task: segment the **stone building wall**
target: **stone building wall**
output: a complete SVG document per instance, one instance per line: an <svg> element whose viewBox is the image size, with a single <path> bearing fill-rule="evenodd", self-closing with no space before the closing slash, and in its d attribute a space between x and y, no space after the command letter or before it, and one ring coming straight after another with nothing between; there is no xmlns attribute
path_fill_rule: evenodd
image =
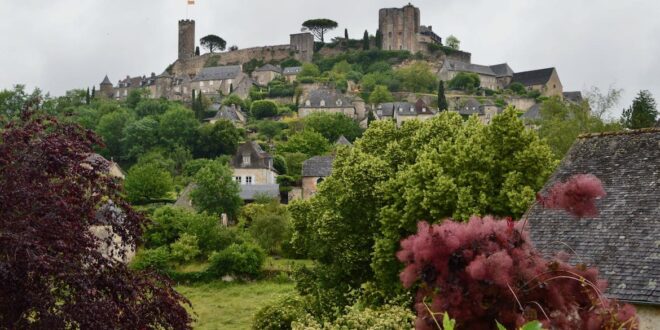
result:
<svg viewBox="0 0 660 330"><path fill-rule="evenodd" d="M355 107L351 105L350 107L316 108L299 108L298 113L299 118L303 118L313 113L319 112L330 113L330 114L337 113L341 113L352 119L356 119L356 112Z"/></svg>
<svg viewBox="0 0 660 330"><path fill-rule="evenodd" d="M415 54L420 49L417 37L420 27L420 10L412 5L408 5L402 8L384 8L379 10L379 29L383 36L382 45L382 50L407 50Z"/></svg>
<svg viewBox="0 0 660 330"><path fill-rule="evenodd" d="M322 178L319 177L303 177L302 180L302 199L308 199L312 197L317 191L318 180Z"/></svg>
<svg viewBox="0 0 660 330"><path fill-rule="evenodd" d="M640 330L657 330L660 323L660 306L644 305L637 304L635 307L637 310L637 314L639 318L640 322Z"/></svg>
<svg viewBox="0 0 660 330"><path fill-rule="evenodd" d="M526 111L536 104L536 103L535 99L529 98L516 97L512 97L510 98L505 100L509 105L514 106L518 109L524 111Z"/></svg>
<svg viewBox="0 0 660 330"><path fill-rule="evenodd" d="M237 177L239 176L243 179L241 184L245 184L246 180L245 179L246 176L251 176L253 185L271 184L275 184L275 174L273 171L266 169L237 168L236 168L233 168L233 177Z"/></svg>
<svg viewBox="0 0 660 330"><path fill-rule="evenodd" d="M308 32L303 33L290 34L290 45L295 49L296 53L295 58L302 62L311 62L313 57L314 51L314 38L312 34Z"/></svg>
<svg viewBox="0 0 660 330"><path fill-rule="evenodd" d="M180 20L179 23L178 53L178 60L185 59L194 57L195 47L195 20Z"/></svg>

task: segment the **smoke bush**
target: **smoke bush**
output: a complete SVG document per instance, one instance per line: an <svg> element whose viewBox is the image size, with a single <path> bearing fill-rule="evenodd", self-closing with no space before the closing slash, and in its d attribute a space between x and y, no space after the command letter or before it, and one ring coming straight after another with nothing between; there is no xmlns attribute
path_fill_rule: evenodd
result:
<svg viewBox="0 0 660 330"><path fill-rule="evenodd" d="M634 307L605 299L602 293L608 284L599 278L597 269L581 265L573 266L568 263L568 256L564 254L550 260L545 259L531 244L529 232L524 229L524 222L514 222L510 219L503 220L488 216L482 218L474 216L466 224L447 220L440 224L432 225L419 221L417 233L401 241L401 248L396 257L406 265L399 278L407 289L417 284L415 309L417 313L416 329L433 329L435 324L430 314L446 312L455 319L461 329L495 329L495 319L508 328L517 328L531 320L540 320L545 328L560 329L618 329L622 324L627 329L637 329L638 323ZM551 190L546 204L567 209L580 216L592 213L593 198L605 194L599 180L592 176L578 176Z"/></svg>
<svg viewBox="0 0 660 330"><path fill-rule="evenodd" d="M547 208L562 209L578 217L593 216L598 216L598 211L595 204L595 200L599 198L604 197L606 193L599 179L593 175L587 174L581 174L570 177L566 182L557 183L549 189L547 196L538 195L537 198L540 204Z"/></svg>

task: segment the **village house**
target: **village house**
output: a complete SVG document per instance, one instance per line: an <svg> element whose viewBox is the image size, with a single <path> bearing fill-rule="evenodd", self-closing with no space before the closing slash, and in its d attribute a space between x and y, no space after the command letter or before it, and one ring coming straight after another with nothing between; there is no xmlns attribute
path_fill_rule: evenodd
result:
<svg viewBox="0 0 660 330"><path fill-rule="evenodd" d="M503 64L491 65L490 68L496 76L497 81L497 85L499 89L503 89L507 87L511 84L514 72L511 68L507 63L501 63Z"/></svg>
<svg viewBox="0 0 660 330"><path fill-rule="evenodd" d="M265 86L279 76L282 75L282 70L280 67L270 64L266 64L254 70L252 74L253 79L258 86Z"/></svg>
<svg viewBox="0 0 660 330"><path fill-rule="evenodd" d="M488 66L468 63L455 60L448 59L444 61L442 66L438 73L439 79L443 81L450 81L457 75L462 72L467 73L474 73L478 75L480 79L480 83L481 87L493 90L495 90L499 88L497 74Z"/></svg>
<svg viewBox="0 0 660 330"><path fill-rule="evenodd" d="M330 176L332 169L332 163L334 160L334 155L327 156L315 156L303 162L302 171L302 199L309 199L317 192L318 186L326 177Z"/></svg>
<svg viewBox="0 0 660 330"><path fill-rule="evenodd" d="M277 173L273 167L273 160L271 155L266 152L254 141L248 141L239 146L230 163L235 181L240 185L240 198L246 202L251 202L259 195L263 195L275 198L279 198L279 186L276 182Z"/></svg>
<svg viewBox="0 0 660 330"><path fill-rule="evenodd" d="M211 104L211 110L216 111L216 114L212 117L204 119L204 121L213 124L220 120L228 120L238 127L242 127L246 124L247 120L247 115L243 112L241 108L233 104L231 105L222 105L218 103Z"/></svg>
<svg viewBox="0 0 660 330"><path fill-rule="evenodd" d="M482 123L489 124L496 115L502 112L502 109L489 100L485 100L481 102L473 97L465 99L458 99L454 104L454 111L458 112L462 116L466 118L473 115L477 115Z"/></svg>
<svg viewBox="0 0 660 330"><path fill-rule="evenodd" d="M374 113L376 120L390 119L396 122L397 126L401 126L406 121L415 119L423 121L433 117L438 113L438 111L429 107L422 99L418 99L415 103L405 102L394 102L382 103L376 106Z"/></svg>
<svg viewBox="0 0 660 330"><path fill-rule="evenodd" d="M297 80L297 75L302 71L302 67L298 66L296 67L290 67L284 68L282 73L285 78L286 78L287 82L292 83Z"/></svg>
<svg viewBox="0 0 660 330"><path fill-rule="evenodd" d="M563 87L555 68L547 68L543 69L514 73L512 83L519 83L529 90L535 90L540 92L544 96L554 96L563 97Z"/></svg>
<svg viewBox="0 0 660 330"><path fill-rule="evenodd" d="M359 120L363 119L365 116L366 108L363 100L358 98L352 99L334 89L322 87L310 91L299 107L298 113L300 118L303 118L312 113L318 112L331 113L341 113L352 119Z"/></svg>
<svg viewBox="0 0 660 330"><path fill-rule="evenodd" d="M247 74L243 73L240 65L230 65L226 66L205 67L191 81L190 88L200 91L205 95L216 95L218 94L227 95L234 93L243 98L249 96L249 91L253 84L252 80Z"/></svg>
<svg viewBox="0 0 660 330"><path fill-rule="evenodd" d="M609 283L605 296L636 305L641 322L641 329L656 329L660 321L660 291L657 284L660 279L660 128L633 131L584 135L578 138L546 185L544 190L577 174L593 174L601 180L607 195L595 203L600 215L590 218L576 218L563 210L547 209L534 204L525 216L530 222L532 240L540 251L551 257L562 250L573 255L571 262L592 265L598 268L602 277Z"/></svg>

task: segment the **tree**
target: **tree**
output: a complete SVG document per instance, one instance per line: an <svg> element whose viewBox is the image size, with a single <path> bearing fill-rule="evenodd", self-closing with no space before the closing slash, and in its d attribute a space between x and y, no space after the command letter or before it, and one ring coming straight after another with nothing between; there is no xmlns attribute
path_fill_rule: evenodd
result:
<svg viewBox="0 0 660 330"><path fill-rule="evenodd" d="M437 79L427 62L415 62L415 63L397 70L395 74L401 81L403 88L412 92L430 92L434 90L437 82Z"/></svg>
<svg viewBox="0 0 660 330"><path fill-rule="evenodd" d="M439 81L438 96L438 107L439 111L448 110L448 103L446 98L444 86L444 82L443 81Z"/></svg>
<svg viewBox="0 0 660 330"><path fill-rule="evenodd" d="M336 141L342 135L350 141L353 141L362 134L362 130L358 123L354 120L341 113L313 113L302 120L305 129L311 129L319 133L329 141Z"/></svg>
<svg viewBox="0 0 660 330"><path fill-rule="evenodd" d="M5 127L0 140L0 211L0 270L0 323L10 328L70 329L120 328L143 329L149 328L190 329L192 321L183 306L190 303L172 288L172 282L156 274L129 270L124 263L116 259L127 256L124 249L110 251L101 247L109 242L93 234L91 230L95 225L110 229L127 246L135 246L141 236L146 219L136 212L122 199L120 182L105 174L105 164L86 164L85 159L100 140L92 133L74 124L64 124L52 117L41 117L25 112L22 120Z"/></svg>
<svg viewBox="0 0 660 330"><path fill-rule="evenodd" d="M168 193L173 190L173 180L170 173L156 164L150 163L145 164L135 164L128 172L125 182L125 187L128 200L135 203L145 203L161 199L167 196Z"/></svg>
<svg viewBox="0 0 660 330"><path fill-rule="evenodd" d="M200 50L199 46L196 46L195 51L195 56L200 56Z"/></svg>
<svg viewBox="0 0 660 330"><path fill-rule="evenodd" d="M91 98L94 99L95 99L96 95L96 91L95 86L92 87Z"/></svg>
<svg viewBox="0 0 660 330"><path fill-rule="evenodd" d="M328 19L313 19L305 21L302 25L304 30L311 32L321 43L324 43L324 36L326 32L334 29L339 25L335 21Z"/></svg>
<svg viewBox="0 0 660 330"><path fill-rule="evenodd" d="M135 107L134 112L138 118L142 118L148 116L158 116L164 114L168 110L169 106L169 102L163 100L149 99L142 99Z"/></svg>
<svg viewBox="0 0 660 330"><path fill-rule="evenodd" d="M590 105L591 111L590 110L591 115L603 120L605 116L619 101L623 89L617 89L610 86L604 94L597 86L593 86L589 91L584 92L584 97Z"/></svg>
<svg viewBox="0 0 660 330"><path fill-rule="evenodd" d="M282 245L286 243L290 237L290 218L285 206L281 206L278 200L271 200L265 204L251 204L244 207L241 211L241 221L245 223L250 234L259 245L266 251L272 254L280 254L282 251Z"/></svg>
<svg viewBox="0 0 660 330"><path fill-rule="evenodd" d="M313 130L309 129L294 134L289 137L288 141L279 144L277 147L278 152L291 153L302 153L311 156L321 155L330 150L330 144L324 136Z"/></svg>
<svg viewBox="0 0 660 330"><path fill-rule="evenodd" d="M231 94L226 97L222 99L222 105L227 106L231 106L233 105L238 107L239 108L244 109L245 107L245 103L238 95L234 94Z"/></svg>
<svg viewBox="0 0 660 330"><path fill-rule="evenodd" d="M204 124L199 127L197 137L198 135L197 142L194 149L196 157L208 158L212 159L224 154L225 155L233 155L238 147L238 144L241 138L241 132L228 120L220 120L212 124Z"/></svg>
<svg viewBox="0 0 660 330"><path fill-rule="evenodd" d="M382 32L378 29L376 32L375 38L375 42L377 49L381 49L382 51Z"/></svg>
<svg viewBox="0 0 660 330"><path fill-rule="evenodd" d="M447 37L446 42L447 47L448 47L454 50L459 50L460 48L460 40L454 36L453 35L449 35L451 36Z"/></svg>
<svg viewBox="0 0 660 330"><path fill-rule="evenodd" d="M200 170L195 176L194 181L196 186L191 193L192 204L199 210L218 215L225 213L232 219L237 213L242 202L239 196L239 188L238 183L234 180L231 169L227 166L217 161L213 161Z"/></svg>
<svg viewBox="0 0 660 330"><path fill-rule="evenodd" d="M344 34L344 38L347 42L349 39L349 37L348 32L346 27L345 29Z"/></svg>
<svg viewBox="0 0 660 330"><path fill-rule="evenodd" d="M519 82L515 82L511 84L510 84L508 88L509 89L519 95L525 95L527 94L527 90L523 84Z"/></svg>
<svg viewBox="0 0 660 330"><path fill-rule="evenodd" d="M369 35L367 30L364 31L363 40L363 50L369 50L370 46Z"/></svg>
<svg viewBox="0 0 660 330"><path fill-rule="evenodd" d="M231 51L235 51L239 49L240 48L236 45L233 45L227 50Z"/></svg>
<svg viewBox="0 0 660 330"><path fill-rule="evenodd" d="M448 83L449 89L456 90L463 90L470 91L475 89L480 86L480 79L478 74L474 73L460 72L454 76Z"/></svg>
<svg viewBox="0 0 660 330"><path fill-rule="evenodd" d="M125 128L133 121L133 118L126 109L120 109L119 110L109 113L101 117L95 131L102 137L105 144L105 149L100 152L106 156L120 159L126 154L123 148L124 132Z"/></svg>
<svg viewBox="0 0 660 330"><path fill-rule="evenodd" d="M222 51L225 49L226 45L226 41L220 37L216 35L210 34L200 39L200 45L205 48L211 53L212 53L216 50L218 50Z"/></svg>
<svg viewBox="0 0 660 330"><path fill-rule="evenodd" d="M260 100L252 102L251 111L252 114L255 118L260 119L270 117L277 115L277 105L273 101L265 100Z"/></svg>
<svg viewBox="0 0 660 330"><path fill-rule="evenodd" d="M90 104L91 98L90 92L89 88L87 88L85 96L85 104L88 105Z"/></svg>
<svg viewBox="0 0 660 330"><path fill-rule="evenodd" d="M301 68L301 70L297 77L299 77L297 79L309 77L310 78L314 78L320 76L320 72L319 67L312 63L304 63Z"/></svg>
<svg viewBox="0 0 660 330"><path fill-rule="evenodd" d="M656 102L650 92L646 90L641 90L633 101L632 105L628 109L624 109L621 120L622 123L626 128L633 129L652 127L656 124L658 113L656 106Z"/></svg>
<svg viewBox="0 0 660 330"><path fill-rule="evenodd" d="M386 86L381 85L377 85L372 92L369 97L369 103L374 104L374 105L386 102L392 102L394 99L392 95L389 91Z"/></svg>
<svg viewBox="0 0 660 330"><path fill-rule="evenodd" d="M195 117L194 113L190 110L181 106L173 107L160 117L160 121L159 134L164 144L170 147L173 147L177 145L188 146L192 146L197 138L197 130L199 123Z"/></svg>
<svg viewBox="0 0 660 330"><path fill-rule="evenodd" d="M160 141L159 136L159 123L154 117L150 116L128 123L123 130L123 136L121 140L123 153L124 151L123 158L131 160L134 160L145 154L149 150L159 145Z"/></svg>

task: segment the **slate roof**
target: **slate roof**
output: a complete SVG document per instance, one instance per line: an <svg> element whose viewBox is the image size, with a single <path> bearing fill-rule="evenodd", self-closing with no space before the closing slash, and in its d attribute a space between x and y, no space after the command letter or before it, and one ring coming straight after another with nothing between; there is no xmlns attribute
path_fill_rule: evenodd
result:
<svg viewBox="0 0 660 330"><path fill-rule="evenodd" d="M234 122L242 122L244 121L240 118L236 111L242 111L238 108L217 104L213 104L210 108L217 111L213 117L207 118L206 117L205 121L218 120L225 119Z"/></svg>
<svg viewBox="0 0 660 330"><path fill-rule="evenodd" d="M254 141L249 141L242 144L238 147L236 152L231 161L231 166L235 168L257 168L274 170L272 166L272 158L270 154L266 152ZM243 157L250 155L250 164L243 164Z"/></svg>
<svg viewBox="0 0 660 330"><path fill-rule="evenodd" d="M596 202L600 215L594 218L577 219L563 211L544 209L535 204L528 212L532 239L538 249L546 255L552 255L563 249L570 253L566 245L575 251L578 256L573 257L572 262L584 261L599 268L601 276L610 283L605 295L621 300L638 303L660 305L660 289L657 282L660 278L660 129L646 129L619 133L592 134L578 138L546 185L545 190L556 182L565 180L575 174L590 173L598 177L602 182L607 195Z"/></svg>
<svg viewBox="0 0 660 330"><path fill-rule="evenodd" d="M512 82L517 82L522 84L526 86L541 85L546 84L550 79L555 68L546 68L543 69L514 73L513 77Z"/></svg>
<svg viewBox="0 0 660 330"><path fill-rule="evenodd" d="M279 67L271 64L266 64L262 66L254 70L254 71L259 72L264 72L271 71L279 73L283 72L281 71L283 70Z"/></svg>
<svg viewBox="0 0 660 330"><path fill-rule="evenodd" d="M514 73L513 71L507 63L501 63L503 64L492 65L491 64L490 69L494 72L497 77L512 77Z"/></svg>
<svg viewBox="0 0 660 330"><path fill-rule="evenodd" d="M352 100L345 96L341 93L333 89L327 88L320 88L315 90L310 91L307 98L303 103L302 108L321 108L326 107L330 108L343 107L353 107ZM324 101L324 105L320 105L323 103L320 101Z"/></svg>
<svg viewBox="0 0 660 330"><path fill-rule="evenodd" d="M112 84L107 75L106 74L103 80L100 84L101 85L112 85Z"/></svg>
<svg viewBox="0 0 660 330"><path fill-rule="evenodd" d="M477 100L473 98L469 98L464 104L460 106L457 110L460 115L464 115L468 116L473 114L482 115L483 113L482 104Z"/></svg>
<svg viewBox="0 0 660 330"><path fill-rule="evenodd" d="M582 95L580 91L569 91L567 92L563 92L563 96L566 100L577 103L582 101L583 99Z"/></svg>
<svg viewBox="0 0 660 330"><path fill-rule="evenodd" d="M540 103L536 103L531 107L522 115L521 114L521 118L529 120L537 120L541 119L541 115L540 108L541 110L541 105Z"/></svg>
<svg viewBox="0 0 660 330"><path fill-rule="evenodd" d="M448 60L442 65L450 71L468 72L475 73L483 75L496 76L496 73L488 66L481 65L468 63L454 60Z"/></svg>
<svg viewBox="0 0 660 330"><path fill-rule="evenodd" d="M337 140L335 143L337 145L343 145L352 146L351 142L343 135L341 135Z"/></svg>
<svg viewBox="0 0 660 330"><path fill-rule="evenodd" d="M330 175L332 170L332 163L334 159L334 156L315 156L311 158L304 161L302 167L302 177L326 177Z"/></svg>
<svg viewBox="0 0 660 330"><path fill-rule="evenodd" d="M283 74L286 75L296 75L301 72L302 68L303 67L297 66L299 67L288 67L283 69Z"/></svg>
<svg viewBox="0 0 660 330"><path fill-rule="evenodd" d="M240 187L239 196L242 200L254 200L257 195L264 195L275 198L279 198L279 184L260 184L244 185L246 184L238 186Z"/></svg>
<svg viewBox="0 0 660 330"><path fill-rule="evenodd" d="M207 67L202 69L193 80L194 81L222 80L233 79L237 78L242 71L240 65L228 65L230 66L225 66Z"/></svg>
<svg viewBox="0 0 660 330"><path fill-rule="evenodd" d="M376 111L379 117L393 117L395 111L401 110L401 113L406 112L413 112L415 105L411 103L407 102L389 102L385 103L382 103L377 106Z"/></svg>

